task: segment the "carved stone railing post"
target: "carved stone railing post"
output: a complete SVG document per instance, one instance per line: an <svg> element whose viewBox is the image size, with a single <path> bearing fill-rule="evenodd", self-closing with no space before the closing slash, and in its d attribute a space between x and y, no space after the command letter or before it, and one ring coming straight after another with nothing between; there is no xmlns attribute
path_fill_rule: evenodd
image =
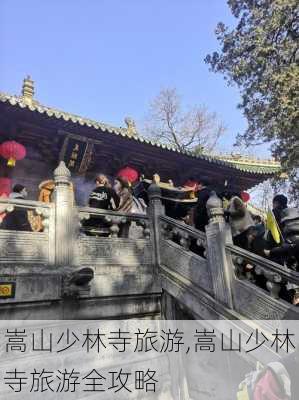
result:
<svg viewBox="0 0 299 400"><path fill-rule="evenodd" d="M73 266L75 263L75 249L77 232L79 225L79 220L74 207L74 196L71 184L71 174L62 160L54 172L55 189L54 190L55 216L55 266Z"/></svg>
<svg viewBox="0 0 299 400"><path fill-rule="evenodd" d="M212 277L215 299L232 309L233 307L232 293L233 271L233 267L232 260L226 252L225 245L232 242L232 239L230 229L225 222L221 199L217 197L216 193L212 193L212 194L208 201L207 206L208 212L210 219L208 226L206 227L207 245L208 261Z"/></svg>
<svg viewBox="0 0 299 400"><path fill-rule="evenodd" d="M148 190L148 194L150 202L148 209L148 214L150 221L150 226L154 255L154 259L155 271L157 272L160 265L160 254L161 234L159 226L159 217L164 214L164 207L161 201L161 190L157 184L151 184Z"/></svg>

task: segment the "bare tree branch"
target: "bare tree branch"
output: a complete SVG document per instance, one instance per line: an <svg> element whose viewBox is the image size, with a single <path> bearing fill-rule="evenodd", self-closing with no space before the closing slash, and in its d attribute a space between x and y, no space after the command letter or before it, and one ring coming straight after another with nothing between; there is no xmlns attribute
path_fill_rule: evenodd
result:
<svg viewBox="0 0 299 400"><path fill-rule="evenodd" d="M175 88L167 88L162 90L155 99L151 102L148 116L143 130L145 135L151 138L173 146L182 151L185 150L198 151L199 149L208 151L214 149L220 137L226 131L223 123L219 121L215 113L211 113L203 106L195 106L188 110L183 110L181 99Z"/></svg>

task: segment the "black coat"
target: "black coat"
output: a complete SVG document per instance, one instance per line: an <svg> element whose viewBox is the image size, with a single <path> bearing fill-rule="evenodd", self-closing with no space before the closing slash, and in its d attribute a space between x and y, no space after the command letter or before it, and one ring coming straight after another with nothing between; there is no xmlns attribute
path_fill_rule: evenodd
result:
<svg viewBox="0 0 299 400"><path fill-rule="evenodd" d="M274 261L279 262L279 260L282 265L284 261L289 261L290 257L294 257L296 259L297 263L297 270L298 272L299 264L299 239L291 243L284 243L278 247L271 249L270 256L273 260Z"/></svg>
<svg viewBox="0 0 299 400"><path fill-rule="evenodd" d="M113 199L117 206L119 202L119 199L115 192L112 188L104 186L99 186L94 189L91 193L89 197L89 206L93 208L108 209L112 209L111 202L112 198Z"/></svg>
<svg viewBox="0 0 299 400"><path fill-rule="evenodd" d="M208 225L209 219L208 215L207 208L206 209L207 202L211 194L211 190L210 189L205 187L198 192L198 199L197 203L195 207L194 216L195 228L201 231L205 232L205 226Z"/></svg>
<svg viewBox="0 0 299 400"><path fill-rule="evenodd" d="M12 230L21 231L32 231L32 228L29 222L28 217L28 212L26 209L20 208L15 208L14 210L6 215L0 226L0 229Z"/></svg>

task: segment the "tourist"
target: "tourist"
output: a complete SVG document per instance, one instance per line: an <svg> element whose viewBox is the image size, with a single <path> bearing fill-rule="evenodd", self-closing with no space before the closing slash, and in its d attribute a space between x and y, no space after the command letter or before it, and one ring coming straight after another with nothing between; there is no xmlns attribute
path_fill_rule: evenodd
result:
<svg viewBox="0 0 299 400"><path fill-rule="evenodd" d="M287 197L282 194L277 194L273 199L273 210L272 210L280 229L281 229L281 223L282 213L288 206L288 201Z"/></svg>
<svg viewBox="0 0 299 400"><path fill-rule="evenodd" d="M250 227L247 232L247 250L253 252L253 253L258 255L264 257L264 251L267 247L267 242L264 236L265 231L261 230L256 224L255 226Z"/></svg>
<svg viewBox="0 0 299 400"><path fill-rule="evenodd" d="M22 231L32 231L32 229L28 219L28 211L22 207L14 206L14 210L8 213L1 224L1 229L13 230ZM16 184L13 188L12 192L9 196L10 199L19 200L24 200L28 195L26 187L20 184Z"/></svg>
<svg viewBox="0 0 299 400"><path fill-rule="evenodd" d="M88 203L89 207L104 210L110 210L115 209L118 204L118 199L114 190L112 189L108 179L104 174L99 174L95 180L96 186L90 194ZM106 217L95 214L91 214L91 217L82 224L84 228L85 234L93 236L108 237L110 233L109 224L104 218Z"/></svg>
<svg viewBox="0 0 299 400"><path fill-rule="evenodd" d="M206 205L211 193L211 189L209 187L209 182L207 178L202 177L202 178L198 180L198 192L197 196L198 198L197 203L194 210L194 220L195 228L203 232L205 232L205 228L208 224L209 220L209 218Z"/></svg>
<svg viewBox="0 0 299 400"><path fill-rule="evenodd" d="M259 256L263 257L265 256L264 251L267 245L267 241L264 237L265 230L262 230L256 225L251 227L247 231L246 239L247 241L246 246L246 250L247 250ZM253 281L257 285L267 291L267 281L266 277L262 274L255 274L255 266L245 260L244 261L241 266L244 269L241 272L247 276L249 280Z"/></svg>
<svg viewBox="0 0 299 400"><path fill-rule="evenodd" d="M280 232L279 232L281 235L281 215L284 209L285 210L288 206L288 201L287 197L282 194L277 194L273 199L273 207L272 211L278 226ZM271 249L275 247L280 246L279 245L274 239L270 231L269 230L267 238L269 246ZM279 263L281 263L280 259L275 260Z"/></svg>
<svg viewBox="0 0 299 400"><path fill-rule="evenodd" d="M299 238L294 238L292 241L284 243L277 247L275 247L270 250L266 249L265 251L264 249L264 254L268 257L273 260L280 258L284 259L284 263L282 264L285 264L292 269L293 269L299 272Z"/></svg>
<svg viewBox="0 0 299 400"><path fill-rule="evenodd" d="M265 249L264 254L272 260L279 260L282 265L285 265L289 268L295 270L299 273L299 210L296 208L289 208L285 207L281 212L279 216L280 220L280 225L284 241L283 243L266 251ZM296 285L288 284L288 287L291 295L292 301L294 305L299 305L299 289Z"/></svg>
<svg viewBox="0 0 299 400"><path fill-rule="evenodd" d="M259 215L254 215L252 216L255 226L257 233L258 231L258 236L260 237L264 236L266 230L264 222L261 216Z"/></svg>
<svg viewBox="0 0 299 400"><path fill-rule="evenodd" d="M116 209L116 202L118 205L118 201L116 198L115 191L112 189L108 179L104 174L99 174L96 178L95 182L96 186L90 194L89 199L89 206L93 208L106 209L106 210L111 209Z"/></svg>
<svg viewBox="0 0 299 400"><path fill-rule="evenodd" d="M132 212L133 202L133 196L131 191L129 182L124 179L121 177L117 177L114 182L114 189L120 200L118 207L114 210L125 213L130 213ZM120 237L128 237L130 225L130 221L127 221L127 222L120 225L120 229L119 234Z"/></svg>
<svg viewBox="0 0 299 400"><path fill-rule="evenodd" d="M52 196L53 198L53 194L55 187L55 182L52 180L48 180L41 182L39 185L39 192L38 201L40 201L46 203L50 203L53 201Z"/></svg>
<svg viewBox="0 0 299 400"><path fill-rule="evenodd" d="M54 200L55 183L53 179L49 179L44 181L43 181L39 184L38 189L39 187L38 201L45 203L52 203ZM74 190L74 186L72 182L70 182L69 187L70 190L73 198L73 202L75 202Z"/></svg>
<svg viewBox="0 0 299 400"><path fill-rule="evenodd" d="M121 212L130 213L133 205L133 197L130 188L130 184L124 179L120 177L117 177L114 182L114 189L119 198L120 199L119 204L116 210Z"/></svg>
<svg viewBox="0 0 299 400"><path fill-rule="evenodd" d="M247 209L245 204L239 196L233 196L230 200L227 212L232 233L233 239L234 244L244 249L248 250L249 246L248 240L249 230L250 228L254 227L254 222L249 211Z"/></svg>

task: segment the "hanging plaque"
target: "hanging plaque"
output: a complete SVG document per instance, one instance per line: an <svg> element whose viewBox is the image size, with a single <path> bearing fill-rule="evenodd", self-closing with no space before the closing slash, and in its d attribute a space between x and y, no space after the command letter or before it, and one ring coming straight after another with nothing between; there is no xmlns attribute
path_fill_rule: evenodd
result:
<svg viewBox="0 0 299 400"><path fill-rule="evenodd" d="M71 172L82 173L86 172L90 163L94 144L93 140L83 137L71 134L67 134L64 141L61 152L60 159L64 161L67 167Z"/></svg>

